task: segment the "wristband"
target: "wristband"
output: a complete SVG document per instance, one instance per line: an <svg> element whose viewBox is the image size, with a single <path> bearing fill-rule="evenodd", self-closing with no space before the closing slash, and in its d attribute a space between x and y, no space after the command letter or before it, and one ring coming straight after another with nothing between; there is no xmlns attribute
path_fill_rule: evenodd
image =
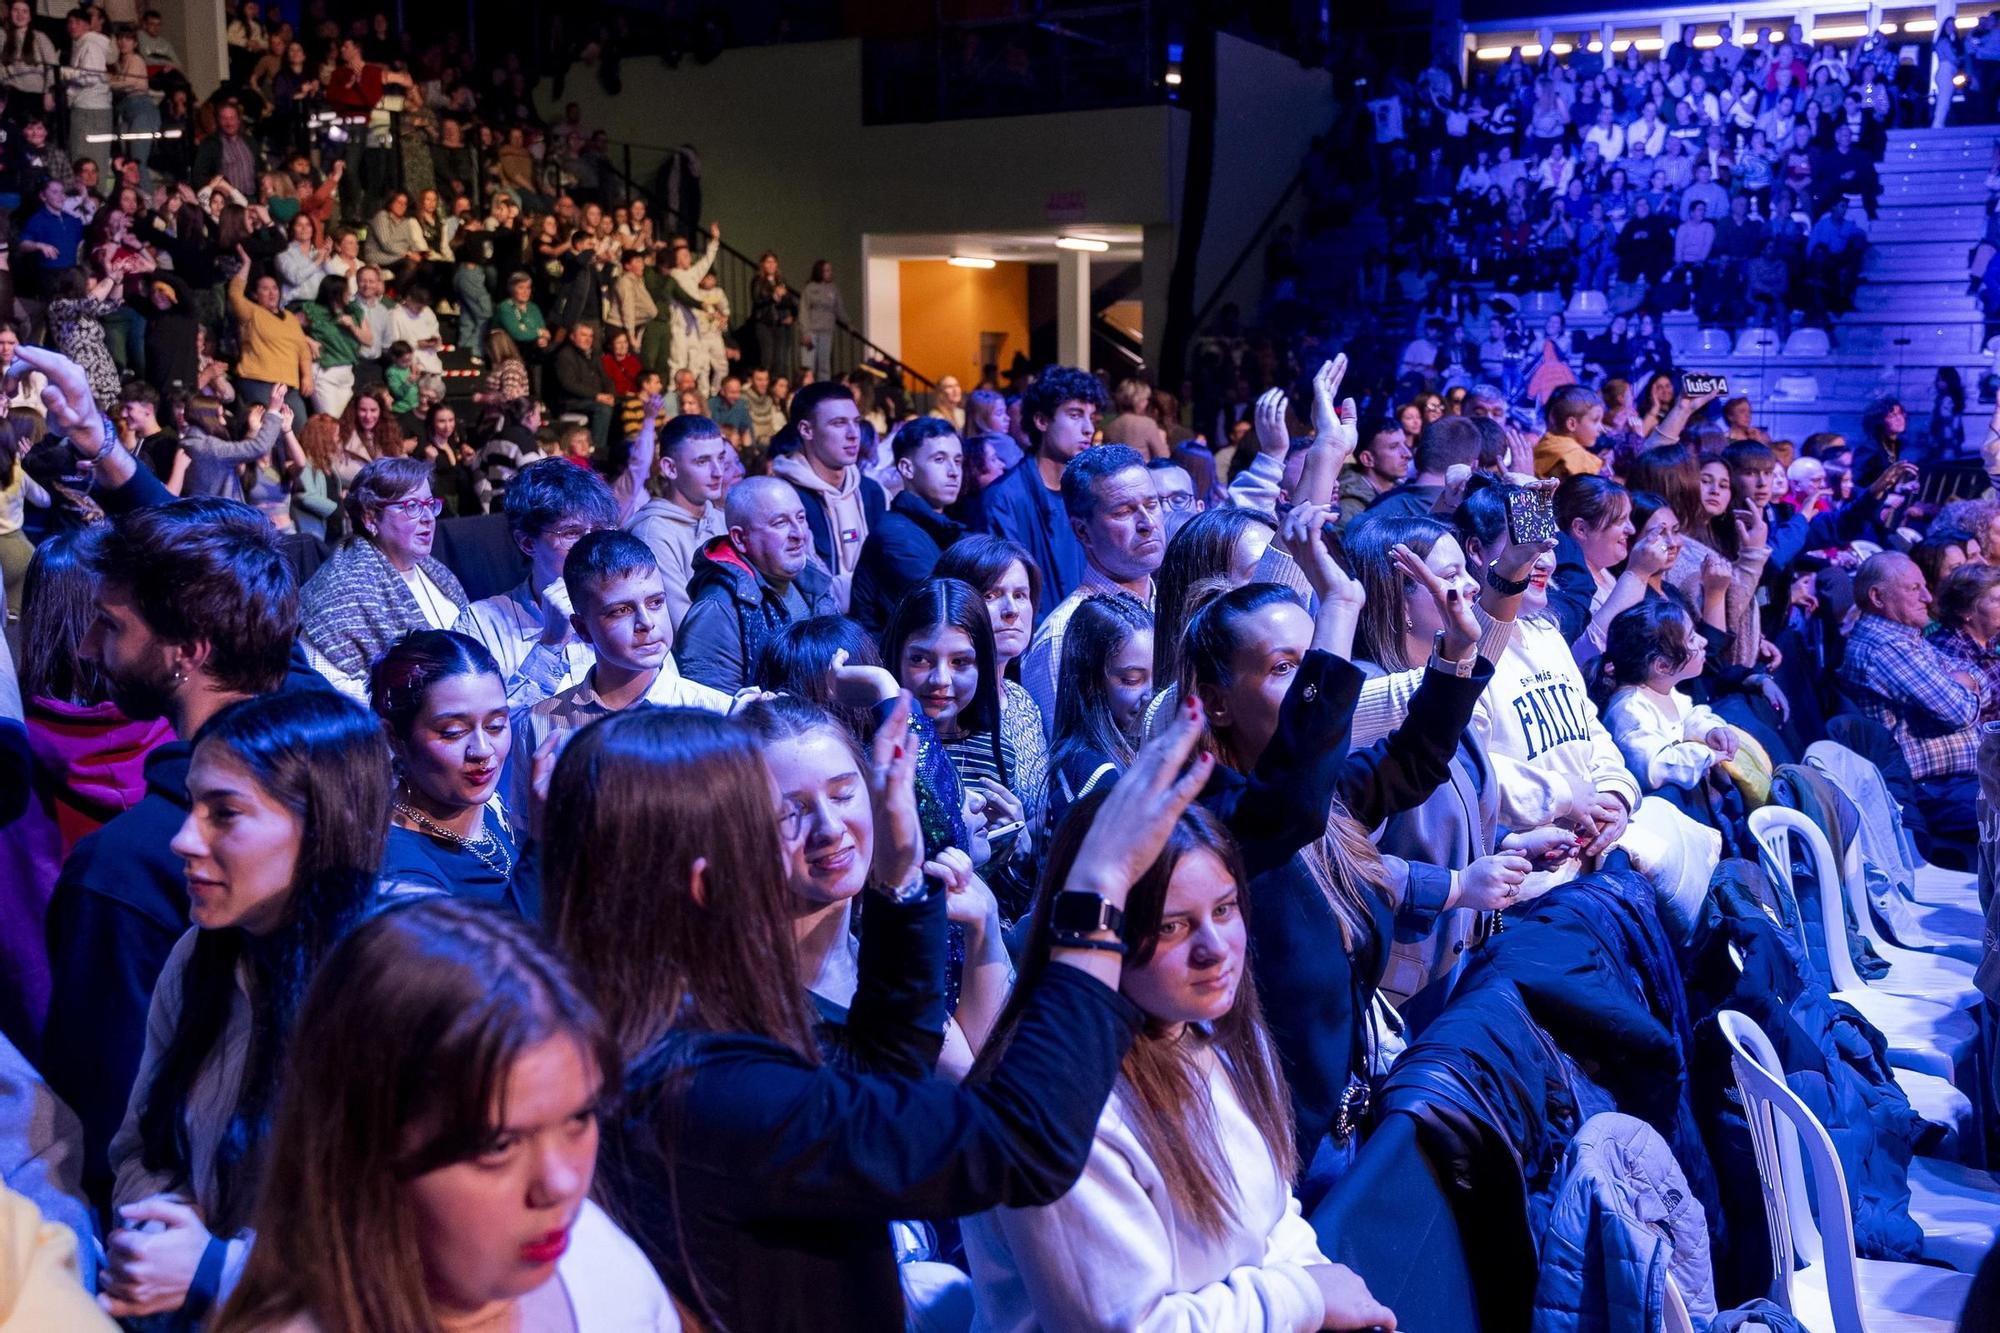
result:
<svg viewBox="0 0 2000 1333"><path fill-rule="evenodd" d="M929 895L929 884L920 867L907 882L898 887L876 886L876 891L892 902L899 905L908 905L922 900Z"/></svg>
<svg viewBox="0 0 2000 1333"><path fill-rule="evenodd" d="M1530 585L1530 578L1510 579L1500 574L1497 560L1489 562L1486 573L1486 582L1493 591L1503 596L1515 596L1524 593Z"/></svg>
<svg viewBox="0 0 2000 1333"><path fill-rule="evenodd" d="M1056 948L1088 949L1112 953L1122 956L1128 952L1123 940L1116 939L1100 939L1088 936L1059 933L1053 936L1052 946Z"/></svg>

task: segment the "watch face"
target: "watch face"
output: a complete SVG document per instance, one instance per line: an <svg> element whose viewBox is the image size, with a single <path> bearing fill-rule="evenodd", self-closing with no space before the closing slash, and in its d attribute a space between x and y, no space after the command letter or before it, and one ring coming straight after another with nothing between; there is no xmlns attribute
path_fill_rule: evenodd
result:
<svg viewBox="0 0 2000 1333"><path fill-rule="evenodd" d="M1065 891L1057 894L1052 911L1052 925L1056 931L1069 934L1089 934L1106 928L1115 923L1115 915L1102 898L1094 894Z"/></svg>

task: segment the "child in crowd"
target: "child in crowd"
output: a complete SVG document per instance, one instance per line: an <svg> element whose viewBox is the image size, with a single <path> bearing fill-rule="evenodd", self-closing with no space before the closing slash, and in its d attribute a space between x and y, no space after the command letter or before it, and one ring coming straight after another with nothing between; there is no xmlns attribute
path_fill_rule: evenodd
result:
<svg viewBox="0 0 2000 1333"><path fill-rule="evenodd" d="M1604 420L1604 402L1596 392L1582 385L1570 384L1556 389L1550 396L1544 408L1547 431L1536 443L1534 449L1535 472L1538 476L1560 478L1572 475L1597 475L1603 468L1604 462L1594 451Z"/></svg>
<svg viewBox="0 0 2000 1333"><path fill-rule="evenodd" d="M1606 723L1628 766L1648 792L1668 787L1690 791L1699 786L1716 762L1733 758L1738 748L1734 730L1711 708L1694 704L1678 686L1701 675L1706 659L1706 644L1684 609L1669 599L1650 599L1621 613L1610 625L1606 651L1599 661L1600 686L1612 689L1604 714Z"/></svg>
<svg viewBox="0 0 2000 1333"><path fill-rule="evenodd" d="M392 411L399 417L414 419L419 412L422 398L421 373L415 362L415 350L407 341L397 341L387 350L384 376L389 393ZM413 428L405 433L415 433Z"/></svg>

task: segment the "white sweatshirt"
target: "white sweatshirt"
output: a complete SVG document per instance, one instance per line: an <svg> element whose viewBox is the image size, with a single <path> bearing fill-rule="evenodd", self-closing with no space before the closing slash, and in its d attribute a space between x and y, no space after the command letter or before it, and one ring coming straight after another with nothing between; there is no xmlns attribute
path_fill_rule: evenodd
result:
<svg viewBox="0 0 2000 1333"><path fill-rule="evenodd" d="M1728 723L1709 707L1696 705L1677 689L1664 694L1646 687L1630 686L1619 689L1606 706L1605 721L1630 769L1650 792L1664 786L1691 788L1699 783L1720 756L1704 742L1709 732Z"/></svg>
<svg viewBox="0 0 2000 1333"><path fill-rule="evenodd" d="M1131 1333L1252 1333L1318 1330L1324 1318L1323 1299L1307 1268L1328 1263L1266 1144L1212 1051L1203 1054L1222 1147L1239 1193L1238 1222L1222 1237L1211 1237L1177 1214L1149 1152L1123 1113L1123 1083L1103 1113L1083 1176L1064 1198L1046 1207L994 1210L964 1220L963 1232L977 1299L974 1329L996 1333L1124 1331Z"/></svg>
<svg viewBox="0 0 2000 1333"><path fill-rule="evenodd" d="M1495 661L1495 674L1474 712L1471 727L1491 758L1501 788L1501 824L1511 829L1534 829L1565 818L1581 808L1595 791L1617 794L1631 811L1638 809L1640 790L1611 736L1600 721L1570 647L1559 628L1550 620L1520 619L1504 652Z"/></svg>

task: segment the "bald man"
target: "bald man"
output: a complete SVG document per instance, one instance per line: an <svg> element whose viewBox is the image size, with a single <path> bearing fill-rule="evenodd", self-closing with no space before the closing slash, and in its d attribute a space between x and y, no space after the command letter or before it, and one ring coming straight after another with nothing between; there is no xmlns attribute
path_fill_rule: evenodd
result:
<svg viewBox="0 0 2000 1333"><path fill-rule="evenodd" d="M683 676L732 694L749 683L763 645L793 620L838 613L830 577L812 561L811 534L801 496L791 485L772 477L751 477L739 482L727 493L724 506L725 535L712 539L696 554L689 584L690 605L679 626L677 656Z"/></svg>
<svg viewBox="0 0 2000 1333"><path fill-rule="evenodd" d="M1919 806L1928 826L1931 846L1923 849L1934 862L1954 868L1968 868L1976 843L1978 719L1985 700L1981 682L1933 648L1923 636L1932 597L1921 570L1906 554L1885 551L1866 560L1854 577L1854 600L1860 613L1837 673L1841 688L1862 714L1884 725L1896 739L1915 779Z"/></svg>

